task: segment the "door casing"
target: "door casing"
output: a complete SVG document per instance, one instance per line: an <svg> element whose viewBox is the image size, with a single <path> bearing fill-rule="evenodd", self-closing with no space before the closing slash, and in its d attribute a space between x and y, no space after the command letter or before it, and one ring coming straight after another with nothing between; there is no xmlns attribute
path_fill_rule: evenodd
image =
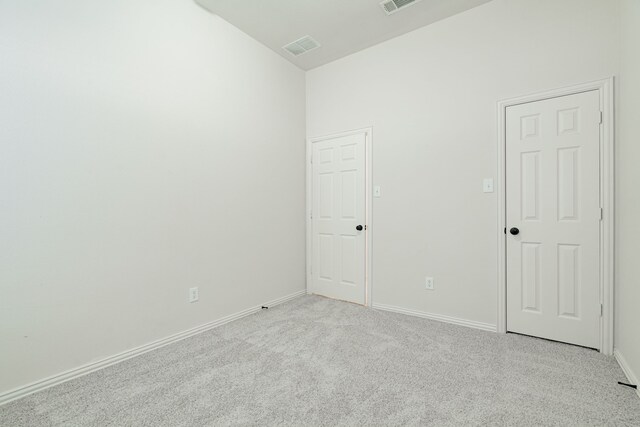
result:
<svg viewBox="0 0 640 427"><path fill-rule="evenodd" d="M313 167L312 163L313 143L326 140L357 134L365 134L365 223L367 227L365 234L365 306L371 307L372 303L372 239L374 227L372 219L372 197L373 193L372 180L372 135L373 131L372 127L356 129L322 136L307 138L306 151L306 270L306 285L307 293L311 293L310 288L312 281L311 269L313 260L313 249L312 224L311 217L313 202L313 192L312 177Z"/></svg>
<svg viewBox="0 0 640 427"><path fill-rule="evenodd" d="M614 299L614 222L615 216L614 193L614 77L605 79L500 101L497 106L498 110L498 177L497 181L498 203L498 295L497 332L507 333L507 320L506 235L504 231L507 226L506 219L506 109L511 106L595 90L599 92L602 121L600 128L600 201L604 216L600 224L600 302L602 306L602 314L600 322L600 351L607 355L613 355Z"/></svg>

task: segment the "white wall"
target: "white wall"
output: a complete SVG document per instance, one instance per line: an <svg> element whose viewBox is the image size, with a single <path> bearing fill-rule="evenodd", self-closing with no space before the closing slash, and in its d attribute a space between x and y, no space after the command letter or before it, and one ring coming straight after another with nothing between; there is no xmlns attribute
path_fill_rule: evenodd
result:
<svg viewBox="0 0 640 427"><path fill-rule="evenodd" d="M498 100L609 77L619 72L619 25L618 3L610 0L495 0L489 3L311 71L307 75L307 135L314 136L373 125L373 184L382 186L383 198L374 199L373 260L373 302L492 324L497 322L497 194L482 193L482 179L497 176L496 104ZM426 275L435 277L435 291L424 291L424 279Z"/></svg>
<svg viewBox="0 0 640 427"><path fill-rule="evenodd" d="M618 88L619 99L617 151L617 216L616 253L617 257L616 282L616 325L615 348L623 357L632 371L636 381L640 380L640 267L638 260L640 244L640 199L638 187L640 180L640 58L640 0L621 0L622 34L621 71Z"/></svg>
<svg viewBox="0 0 640 427"><path fill-rule="evenodd" d="M117 0L103 1L63 0L46 2L0 1L0 392L82 365L304 289L304 201L305 73L233 27L187 0ZM187 294L190 286L200 287L200 303L187 304Z"/></svg>

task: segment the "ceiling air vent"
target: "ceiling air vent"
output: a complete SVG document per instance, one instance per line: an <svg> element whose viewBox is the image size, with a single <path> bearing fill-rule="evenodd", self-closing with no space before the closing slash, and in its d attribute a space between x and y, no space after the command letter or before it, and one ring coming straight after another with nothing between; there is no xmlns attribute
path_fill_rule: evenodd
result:
<svg viewBox="0 0 640 427"><path fill-rule="evenodd" d="M302 54L320 47L320 44L310 36L306 36L284 46L283 48L294 56L298 56Z"/></svg>
<svg viewBox="0 0 640 427"><path fill-rule="evenodd" d="M380 4L383 9L388 16L404 8L416 3L421 0L386 0L380 3Z"/></svg>

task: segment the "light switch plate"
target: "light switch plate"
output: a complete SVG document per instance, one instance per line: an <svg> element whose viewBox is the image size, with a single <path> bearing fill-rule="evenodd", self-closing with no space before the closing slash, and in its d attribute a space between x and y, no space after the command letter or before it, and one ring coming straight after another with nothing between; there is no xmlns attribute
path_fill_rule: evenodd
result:
<svg viewBox="0 0 640 427"><path fill-rule="evenodd" d="M382 196L381 187L379 186L374 186L374 197L379 198Z"/></svg>
<svg viewBox="0 0 640 427"><path fill-rule="evenodd" d="M492 178L488 178L483 180L483 189L484 193L492 193L494 190L494 183Z"/></svg>

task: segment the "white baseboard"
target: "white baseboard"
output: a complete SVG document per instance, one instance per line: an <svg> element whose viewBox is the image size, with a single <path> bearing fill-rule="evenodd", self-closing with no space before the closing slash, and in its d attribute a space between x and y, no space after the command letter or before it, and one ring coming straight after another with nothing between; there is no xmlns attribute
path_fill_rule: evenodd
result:
<svg viewBox="0 0 640 427"><path fill-rule="evenodd" d="M377 303L373 303L371 308L402 314L434 320L447 323L493 332L497 332L497 325L463 319L437 314L428 313L415 310L382 304Z"/></svg>
<svg viewBox="0 0 640 427"><path fill-rule="evenodd" d="M618 349L614 349L614 356L627 378L630 384L639 385L638 378L633 371L622 354L620 352ZM638 394L638 397L640 397L640 389L636 389L636 393Z"/></svg>
<svg viewBox="0 0 640 427"><path fill-rule="evenodd" d="M19 399L31 394L96 371L168 345L228 323L246 316L259 312L262 305L258 305L190 329L120 353L55 375L0 394L0 405ZM263 305L269 307L278 305L306 294L306 289L268 302Z"/></svg>

